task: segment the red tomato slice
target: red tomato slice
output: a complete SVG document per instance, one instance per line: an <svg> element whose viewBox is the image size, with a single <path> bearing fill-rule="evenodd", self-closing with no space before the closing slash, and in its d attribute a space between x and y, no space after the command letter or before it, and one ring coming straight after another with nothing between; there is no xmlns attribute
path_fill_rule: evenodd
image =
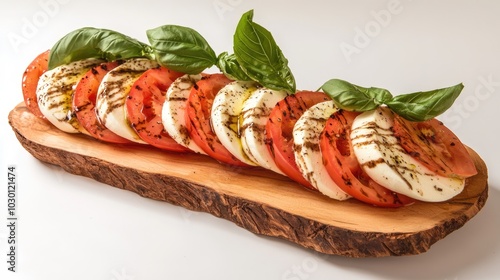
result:
<svg viewBox="0 0 500 280"><path fill-rule="evenodd" d="M266 125L266 141L269 151L272 155L279 169L293 180L310 189L316 190L303 176L296 164L294 153L293 140L293 130L294 126L297 121L307 109L316 104L330 99L327 95L321 92L301 91L289 96L277 103L271 112L269 119Z"/></svg>
<svg viewBox="0 0 500 280"><path fill-rule="evenodd" d="M410 122L394 113L394 135L398 138L403 149L429 169L439 175L449 177L466 178L477 174L476 168L467 150L455 134L448 129L444 124L436 119L432 119L424 122Z"/></svg>
<svg viewBox="0 0 500 280"><path fill-rule="evenodd" d="M111 70L121 64L117 62L110 62L108 63L104 63L89 70L81 80L77 84L73 98L73 110L75 113L78 121L82 126L92 136L97 139L105 142L127 144L132 142L115 134L108 129L98 120L95 109L96 99L98 88L104 76Z"/></svg>
<svg viewBox="0 0 500 280"><path fill-rule="evenodd" d="M249 166L242 162L232 155L222 144L212 129L210 118L213 101L218 92L226 85L232 81L223 74L213 74L205 76L199 81L195 85L191 90L188 100L186 119L186 127L190 136L203 151L213 158L222 163L238 166Z"/></svg>
<svg viewBox="0 0 500 280"><path fill-rule="evenodd" d="M136 81L132 86L126 101L127 115L129 121L141 139L150 144L161 149L176 152L188 152L189 150L173 140L164 128L161 115L166 96L166 91L173 81L183 75L183 73L176 72L163 67L146 70Z"/></svg>
<svg viewBox="0 0 500 280"><path fill-rule="evenodd" d="M354 154L349 136L351 131L352 124L355 118L359 113L350 112L342 110L333 114L327 122L320 139L320 147L323 157L323 161L328 173L333 180L340 188L353 197L368 204L385 207L398 207L410 204L415 200L389 190L373 181L363 170L359 164Z"/></svg>
<svg viewBox="0 0 500 280"><path fill-rule="evenodd" d="M48 70L49 49L36 57L29 65L26 69L23 75L22 84L22 90L25 104L31 113L40 118L45 118L41 112L38 105L36 93L38 82L41 75Z"/></svg>

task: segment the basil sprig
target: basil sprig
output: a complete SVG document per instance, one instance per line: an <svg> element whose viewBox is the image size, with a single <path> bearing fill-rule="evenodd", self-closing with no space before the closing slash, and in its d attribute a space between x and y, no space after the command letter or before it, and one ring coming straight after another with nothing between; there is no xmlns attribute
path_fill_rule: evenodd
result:
<svg viewBox="0 0 500 280"><path fill-rule="evenodd" d="M172 25L166 25L153 29L147 30L147 36L159 63L175 71L191 74L197 74L214 65L217 61L217 57L214 51L209 45L207 41L195 30L187 27Z"/></svg>
<svg viewBox="0 0 500 280"><path fill-rule="evenodd" d="M71 62L89 58L100 58L109 61L141 57L153 58L152 50L149 46L137 40L115 31L90 27L85 27L73 31L61 38L51 49L49 57L48 68L52 69L60 65L67 64Z"/></svg>
<svg viewBox="0 0 500 280"><path fill-rule="evenodd" d="M454 102L461 92L464 87L463 84L458 84L451 87L438 89L425 92L418 92L396 96L391 99L387 104L394 112L411 121L422 121L431 119L441 114L451 107Z"/></svg>
<svg viewBox="0 0 500 280"><path fill-rule="evenodd" d="M370 87L372 88L366 88L352 84L343 80L333 79L322 85L322 90L329 95L340 108L350 111L359 111L359 112L372 110L376 108L380 105L384 104L392 98L391 93L385 89Z"/></svg>
<svg viewBox="0 0 500 280"><path fill-rule="evenodd" d="M284 90L294 94L296 90L296 85L295 80L288 65L288 61L276 43L271 33L263 27L253 21L253 9L242 15L237 27L234 36L234 52L238 61L248 76L266 87L276 90Z"/></svg>
<svg viewBox="0 0 500 280"><path fill-rule="evenodd" d="M361 87L339 79L331 79L322 86L322 90L333 99L334 102L339 108L351 111L362 112L372 110L383 104L387 105L390 109L407 120L420 122L431 119L441 114L450 108L463 89L463 84L458 84L454 86L423 92L418 92L393 96L388 90L374 87L368 88Z"/></svg>
<svg viewBox="0 0 500 280"><path fill-rule="evenodd" d="M204 70L215 65L227 76L232 79L243 80L251 80L242 70L234 56L225 52L217 56L215 52L203 36L195 30L188 27L173 25L164 25L147 31L147 36L158 62L162 65L176 71L191 74L196 74L200 73Z"/></svg>
<svg viewBox="0 0 500 280"><path fill-rule="evenodd" d="M295 80L288 66L288 61L276 43L271 33L263 27L253 22L253 9L242 16L239 22L234 35L234 55L224 52L217 56L204 37L192 28L175 25L165 25L146 31L150 46L115 31L89 27L81 28L69 33L58 41L51 50L49 60L49 69L75 61L90 58L100 58L109 61L139 57L147 57L172 70L190 74L197 74L215 65L228 77L235 80L249 81L253 80L268 88L278 90L285 90L294 94L296 90Z"/></svg>

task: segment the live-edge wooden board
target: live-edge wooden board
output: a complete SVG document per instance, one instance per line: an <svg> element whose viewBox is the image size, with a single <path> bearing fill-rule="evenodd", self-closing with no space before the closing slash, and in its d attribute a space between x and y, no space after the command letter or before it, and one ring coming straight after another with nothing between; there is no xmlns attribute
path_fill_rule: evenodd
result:
<svg viewBox="0 0 500 280"><path fill-rule="evenodd" d="M82 175L113 186L135 192L144 197L164 201L193 210L206 212L228 220L254 233L282 238L322 253L355 257L372 257L410 255L426 252L433 244L459 228L479 212L486 202L488 194L487 171L485 163L473 150L469 149L477 167L479 174L467 180L465 190L452 200L441 203L428 203L418 202L410 206L397 209L376 208L353 200L340 202L334 201L315 192L306 190L283 176L258 168L235 168L222 165L204 155L167 153L148 146L138 145L130 146L101 143L85 135L64 133L47 122L32 115L22 102L9 113L9 122L22 146L36 158L44 162L57 165L73 174Z"/></svg>

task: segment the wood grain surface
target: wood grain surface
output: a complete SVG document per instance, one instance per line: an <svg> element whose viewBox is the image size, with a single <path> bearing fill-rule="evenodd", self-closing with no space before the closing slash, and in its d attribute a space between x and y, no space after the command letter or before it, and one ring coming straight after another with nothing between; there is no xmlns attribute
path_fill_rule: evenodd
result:
<svg viewBox="0 0 500 280"><path fill-rule="evenodd" d="M102 143L81 134L70 134L60 131L49 123L32 115L22 102L9 113L9 122L22 146L37 159L61 167L69 173L85 176L121 189L132 191L144 197L164 201L193 210L206 212L228 220L254 233L281 238L322 253L355 257L373 257L409 255L419 254L428 251L431 245L458 229L479 212L486 202L488 194L487 169L483 160L473 150L469 149L479 173L468 180L464 191L452 200L440 203L428 203L418 202L410 206L397 209L376 208L353 200L337 202L315 192L306 190L285 177L260 168L238 168L222 165L208 157L202 155L169 153L144 145L119 145Z"/></svg>

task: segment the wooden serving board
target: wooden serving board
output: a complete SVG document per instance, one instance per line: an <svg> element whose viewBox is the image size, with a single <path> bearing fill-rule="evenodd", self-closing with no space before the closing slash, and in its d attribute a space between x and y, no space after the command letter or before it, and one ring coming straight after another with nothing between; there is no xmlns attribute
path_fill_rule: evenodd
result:
<svg viewBox="0 0 500 280"><path fill-rule="evenodd" d="M228 220L254 233L281 238L322 253L355 257L377 257L395 255L412 255L426 252L431 245L458 229L479 212L486 202L488 194L486 165L477 153L469 149L480 174L469 179L463 193L448 202L438 203L427 203L419 202L407 207L396 209L377 208L352 200L341 202L334 201L318 193L306 190L285 177L260 168L247 169L224 166L208 157L200 155L167 153L151 147L139 145L130 146L101 143L84 135L64 133L47 122L32 115L23 104L19 104L9 113L9 122L20 142L28 152L41 161L57 165L71 173L88 177L115 187L135 192L144 197L164 201L193 210L206 212Z"/></svg>

